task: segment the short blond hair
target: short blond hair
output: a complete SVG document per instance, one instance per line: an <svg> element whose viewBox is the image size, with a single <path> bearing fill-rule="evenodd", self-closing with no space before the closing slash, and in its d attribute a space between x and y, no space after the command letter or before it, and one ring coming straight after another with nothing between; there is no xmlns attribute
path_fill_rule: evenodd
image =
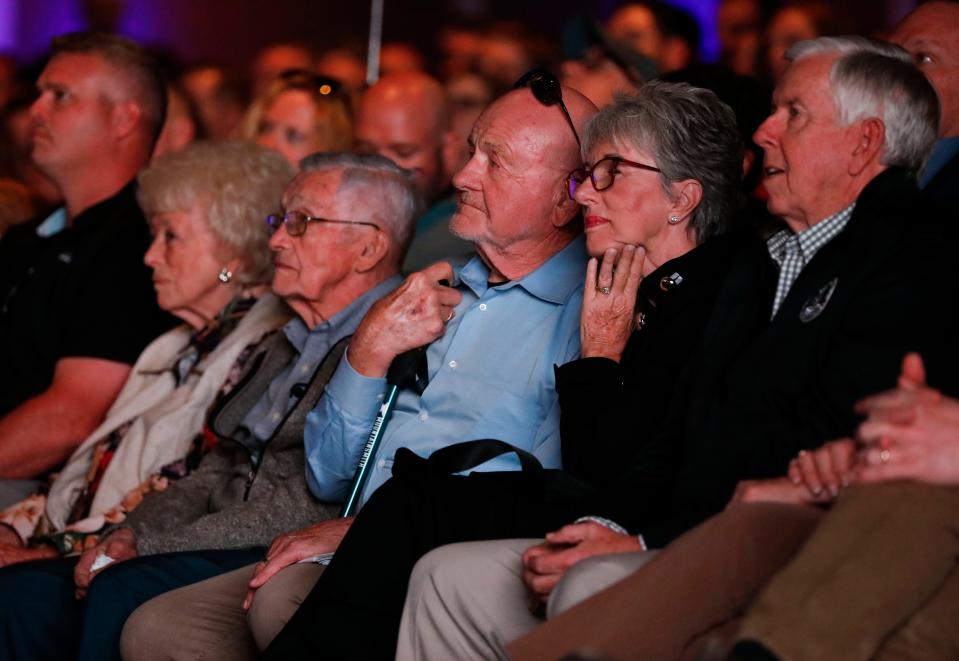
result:
<svg viewBox="0 0 959 661"><path fill-rule="evenodd" d="M209 227L219 241L233 249L245 266L237 276L242 284L265 284L272 279L272 254L268 245L269 238L265 221L266 217L280 210L283 191L293 176L293 170L282 156L266 148L243 141L236 140L217 143L197 142L180 151L163 155L138 175L138 200L145 214L181 212L202 204Z"/></svg>

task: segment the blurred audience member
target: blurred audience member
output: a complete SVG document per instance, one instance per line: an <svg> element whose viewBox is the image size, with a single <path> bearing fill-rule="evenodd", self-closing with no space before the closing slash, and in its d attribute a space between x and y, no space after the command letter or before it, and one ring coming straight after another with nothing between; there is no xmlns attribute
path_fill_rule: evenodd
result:
<svg viewBox="0 0 959 661"><path fill-rule="evenodd" d="M510 29L495 29L485 34L481 42L480 53L476 65L477 71L501 89L508 89L511 84L533 66L534 60L527 37L516 30Z"/></svg>
<svg viewBox="0 0 959 661"><path fill-rule="evenodd" d="M842 32L838 25L832 6L823 0L787 0L772 16L766 28L765 42L767 59L766 67L773 82L779 79L789 62L783 56L794 43L819 37L833 35Z"/></svg>
<svg viewBox="0 0 959 661"><path fill-rule="evenodd" d="M0 113L0 176L16 179L28 187L35 208L38 214L47 214L54 210L62 201L62 195L56 183L35 164L31 156L31 144L32 122L29 110L35 95L19 94L9 104L4 112Z"/></svg>
<svg viewBox="0 0 959 661"><path fill-rule="evenodd" d="M442 27L437 38L437 46L441 56L441 61L439 67L440 74L444 79L449 80L456 76L477 71L477 63L480 59L483 46L483 37L481 32L473 26L460 25Z"/></svg>
<svg viewBox="0 0 959 661"><path fill-rule="evenodd" d="M30 189L20 182L14 179L3 177L0 181L0 239L12 227L30 219L35 213Z"/></svg>
<svg viewBox="0 0 959 661"><path fill-rule="evenodd" d="M482 77L474 73L459 73L450 77L445 84L446 99L449 115L449 129L452 134L448 160L445 164L445 176L449 178L465 164L469 157L467 139L475 121L494 97L492 86Z"/></svg>
<svg viewBox="0 0 959 661"><path fill-rule="evenodd" d="M940 102L939 138L919 180L925 196L928 200L955 203L959 194L959 3L942 1L924 3L903 20L892 35L892 41L902 46L911 54L938 94Z"/></svg>
<svg viewBox="0 0 959 661"><path fill-rule="evenodd" d="M153 158L155 159L165 154L181 150L198 138L199 124L195 111L190 100L178 85L174 83L167 83L167 112L164 124L154 149Z"/></svg>
<svg viewBox="0 0 959 661"><path fill-rule="evenodd" d="M250 92L251 98L258 98L266 94L271 85L282 72L293 69L313 70L314 58L308 47L302 44L289 42L272 44L265 47L258 52L250 66Z"/></svg>
<svg viewBox="0 0 959 661"><path fill-rule="evenodd" d="M358 109L354 141L355 149L362 153L378 153L413 173L415 186L425 202L432 205L417 222L412 244L403 265L404 272L419 270L440 259L471 252L471 244L453 236L449 231L448 223L456 208L456 196L449 190L450 181L446 164L451 157L453 136L449 129L449 120L443 88L435 79L421 72L410 72L384 76L364 93Z"/></svg>
<svg viewBox="0 0 959 661"><path fill-rule="evenodd" d="M623 5L613 13L605 26L610 37L615 41L654 61L661 72L672 71L689 65L697 58L700 36L700 31L695 18L686 11L656 0L642 0Z"/></svg>
<svg viewBox="0 0 959 661"><path fill-rule="evenodd" d="M0 54L0 111L4 110L9 102L16 95L17 79L17 68L15 60L11 56L4 54Z"/></svg>
<svg viewBox="0 0 959 661"><path fill-rule="evenodd" d="M561 76L563 84L575 89L588 98L599 108L609 105L617 93L634 93L642 83L644 76L639 67L643 67L648 75L653 75L656 66L647 58L625 47L617 48L605 43L588 48L579 59L564 61L561 66Z"/></svg>
<svg viewBox="0 0 959 661"><path fill-rule="evenodd" d="M65 208L46 221L20 226L6 235L0 245L0 374L0 477L25 479L39 476L59 465L100 423L129 375L131 365L149 341L171 326L173 319L158 308L149 271L141 259L150 242L148 227L135 199L135 174L148 162L164 120L166 92L151 59L139 46L119 37L89 33L75 33L54 39L52 58L37 81L40 94L31 110L34 161L57 183L65 199Z"/></svg>
<svg viewBox="0 0 959 661"><path fill-rule="evenodd" d="M198 115L204 139L215 141L236 137L244 115L246 104L243 86L239 80L228 72L226 68L216 65L202 65L188 70L180 79L180 84L193 103Z"/></svg>
<svg viewBox="0 0 959 661"><path fill-rule="evenodd" d="M761 0L721 0L717 14L717 29L720 48L719 62L728 67L738 74L757 78L759 72L759 59L762 40L762 31L764 23Z"/></svg>
<svg viewBox="0 0 959 661"><path fill-rule="evenodd" d="M421 53L411 44L403 42L387 42L382 45L380 53L379 71L380 77L394 73L399 73L411 71L423 71L425 67L425 61Z"/></svg>
<svg viewBox="0 0 959 661"><path fill-rule="evenodd" d="M240 368L262 338L290 318L288 309L269 293L259 300L273 275L264 217L278 209L282 193L293 172L284 159L270 150L239 141L199 144L160 158L138 176L138 200L151 225L153 241L143 260L151 268L159 306L185 322L154 340L143 352L103 423L75 450L44 496L38 493L7 509L0 520L16 529L20 541L0 545L0 565L79 552L93 545L105 525L121 523L147 493L188 472L211 446L201 433L207 410L219 392L227 391L238 383Z"/></svg>
<svg viewBox="0 0 959 661"><path fill-rule="evenodd" d="M244 123L243 133L245 137L282 154L293 167L297 168L303 158L316 152L334 152L348 149L352 139L352 122L348 98L339 81L301 69L284 71L263 96L253 101Z"/></svg>

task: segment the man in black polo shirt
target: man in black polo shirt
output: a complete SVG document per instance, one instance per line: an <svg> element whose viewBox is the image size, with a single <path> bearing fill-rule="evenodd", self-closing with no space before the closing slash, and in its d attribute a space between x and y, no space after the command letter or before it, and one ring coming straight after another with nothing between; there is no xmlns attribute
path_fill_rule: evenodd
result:
<svg viewBox="0 0 959 661"><path fill-rule="evenodd" d="M30 223L10 232L0 243L0 479L0 505L12 480L36 477L59 465L100 422L128 376L131 364L148 342L172 325L173 319L159 309L143 257L149 243L149 231L134 195L134 177L149 159L165 115L165 90L147 55L132 42L112 36L77 33L54 39L51 59L38 80L39 97L31 108L33 159L61 189L65 207L42 223Z"/></svg>

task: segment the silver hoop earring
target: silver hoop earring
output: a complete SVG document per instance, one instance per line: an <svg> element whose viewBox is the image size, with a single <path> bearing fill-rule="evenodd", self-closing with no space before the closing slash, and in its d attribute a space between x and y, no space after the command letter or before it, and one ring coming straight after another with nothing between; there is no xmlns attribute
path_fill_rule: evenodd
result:
<svg viewBox="0 0 959 661"><path fill-rule="evenodd" d="M230 282L232 280L233 274L227 267L223 267L223 269L219 273L217 278L220 282L225 284Z"/></svg>
<svg viewBox="0 0 959 661"><path fill-rule="evenodd" d="M670 215L668 218L668 222L670 225L674 225L679 224L680 220L679 216L675 215Z"/></svg>

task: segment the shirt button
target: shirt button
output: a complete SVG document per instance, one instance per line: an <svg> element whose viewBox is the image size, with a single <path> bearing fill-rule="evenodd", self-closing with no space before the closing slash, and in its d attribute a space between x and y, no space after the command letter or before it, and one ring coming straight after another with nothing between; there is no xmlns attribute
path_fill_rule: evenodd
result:
<svg viewBox="0 0 959 661"><path fill-rule="evenodd" d="M385 468L386 466L386 460L384 459L380 459L378 462L378 466L381 468Z"/></svg>
<svg viewBox="0 0 959 661"><path fill-rule="evenodd" d="M458 367L458 364L456 360L451 360L448 364L450 368L454 369Z"/></svg>
<svg viewBox="0 0 959 661"><path fill-rule="evenodd" d="M279 413L278 412L274 412L271 417L272 421L275 422L279 421L280 417L281 417Z"/></svg>
<svg viewBox="0 0 959 661"><path fill-rule="evenodd" d="M301 373L305 374L309 372L312 366L308 365L303 365L301 368Z"/></svg>
<svg viewBox="0 0 959 661"><path fill-rule="evenodd" d="M428 413L424 411L420 413L418 417L420 421L421 421L425 422L429 417Z"/></svg>
<svg viewBox="0 0 959 661"><path fill-rule="evenodd" d="M487 308L487 304L483 303L482 303L478 306L481 311L485 311Z"/></svg>

